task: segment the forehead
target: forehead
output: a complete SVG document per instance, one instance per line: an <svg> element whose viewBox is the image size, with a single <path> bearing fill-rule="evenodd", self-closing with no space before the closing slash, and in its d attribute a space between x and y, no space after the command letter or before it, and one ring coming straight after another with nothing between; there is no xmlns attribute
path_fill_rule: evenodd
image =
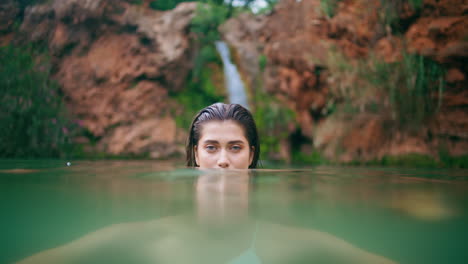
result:
<svg viewBox="0 0 468 264"><path fill-rule="evenodd" d="M201 125L201 130L200 141L209 140L213 140L221 142L239 140L247 142L247 141L243 127L237 123L233 121L229 120L221 121L215 120L206 122Z"/></svg>

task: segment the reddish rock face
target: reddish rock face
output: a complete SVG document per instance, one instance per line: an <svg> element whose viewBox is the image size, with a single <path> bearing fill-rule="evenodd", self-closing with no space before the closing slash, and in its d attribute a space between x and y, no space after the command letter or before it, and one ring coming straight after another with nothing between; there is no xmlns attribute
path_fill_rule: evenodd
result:
<svg viewBox="0 0 468 264"><path fill-rule="evenodd" d="M424 17L420 19L414 24L410 28L406 34L406 38L408 42L410 52L417 52L426 56L428 56L443 63L456 61L458 59L466 59L468 55L467 43L464 39L468 34L468 18L461 16L455 17Z"/></svg>
<svg viewBox="0 0 468 264"><path fill-rule="evenodd" d="M95 137L101 138L98 145L99 150L113 154L149 154L153 157L160 158L183 153L181 131L177 131L171 111L178 107L168 96L168 91L180 91L191 68L191 51L190 40L186 33L190 22L195 13L196 3L186 3L169 12L157 12L137 6L133 6L122 0L112 1L108 0L92 1L71 0L65 1L56 0L44 5L32 6L26 10L24 22L21 27L21 35L17 41L45 41L49 46L57 72L54 77L60 84L67 99L67 103L71 111Z"/></svg>
<svg viewBox="0 0 468 264"><path fill-rule="evenodd" d="M355 160L365 160L376 159L375 155L381 150L383 144L387 143L387 137L391 135L386 135L386 134L383 128L382 120L377 116L364 116L364 115L354 122L354 126L349 130L343 138L342 146L346 149L345 154L340 157L340 161L349 162Z"/></svg>
<svg viewBox="0 0 468 264"><path fill-rule="evenodd" d="M468 57L468 43L466 39L468 35L468 17L465 15L468 8L466 1L456 0L432 1L425 1L424 9L422 11L422 16L411 25L405 35L409 52L416 52L429 57L437 61L443 65L448 69L445 78L447 84L445 88L441 109L429 127L431 132L435 137L431 145L432 147L441 146L453 155L460 155L468 153L468 149L462 150L463 146L467 146L468 138L468 111L465 109L468 101L468 94L465 89L468 85L466 78L468 71L466 61Z"/></svg>
<svg viewBox="0 0 468 264"><path fill-rule="evenodd" d="M256 57L263 53L267 58L268 63L263 74L263 90L278 97L281 101L296 113L296 119L303 137L313 140L313 136L317 121L321 118L329 96L327 61L330 48L339 47L348 55L354 58L366 55L368 51L367 47L376 34L375 30L377 19L375 10L379 6L365 5L360 1L338 6L339 12L331 19L327 18L322 14L320 1L304 1L286 0L279 3L272 14L261 18L249 17L242 17L229 20L222 28L223 36L236 50L244 51L253 46L258 47L255 53L250 54ZM238 58L241 69L251 68L253 63L258 64L258 59L252 63L244 55ZM249 79L255 79L258 71L244 70ZM260 89L254 85L254 89Z"/></svg>
<svg viewBox="0 0 468 264"><path fill-rule="evenodd" d="M466 154L468 150L467 76L468 36L467 4L465 0L425 0L419 12L405 4L398 5L400 19L407 24L402 36L392 35L392 28L381 25L387 7L380 5L381 1L364 1L360 0L340 1L331 19L323 14L320 0L284 0L279 2L274 11L266 16L241 15L228 21L220 28L224 38L235 50L235 59L250 89L260 89L278 98L280 102L295 112L298 128L308 143L302 149L318 148L329 158L343 161L375 159L388 154L395 155L414 152L433 155L441 145L454 155ZM142 6L130 5L126 0L52 0L45 4L26 8L21 31L14 41L47 43L52 56L56 79L62 87L71 111L96 138L100 138L98 149L112 154L147 153L154 157L163 157L182 152L184 133L175 127L171 112L178 107L167 95L172 91L180 91L190 69L193 50L187 30L196 8L196 3L185 3L168 12L157 12ZM440 63L447 69L443 101L438 113L417 133L410 134L387 125L388 115L373 115L360 108L356 113L341 116L328 115L328 106L348 100L351 104L373 97L378 105L389 104L382 96L365 94L364 86L355 96L342 92L343 80L334 78L334 69L329 55L334 49L344 54L346 62L354 67L358 60L373 54L389 63L400 60L403 51L421 54ZM0 34L10 31L18 10L13 1L6 0L0 3ZM290 147L283 139L281 155L287 160ZM267 62L264 69L259 68L259 56L265 56ZM361 80L350 78L359 87ZM289 133L297 132L295 128L288 128ZM401 1L386 1L393 4Z"/></svg>
<svg viewBox="0 0 468 264"><path fill-rule="evenodd" d="M442 144L453 155L468 154L468 149L460 151L468 141L466 134L468 115L466 108L467 69L466 65L468 28L467 5L463 0L425 1L420 10L416 10L406 3L389 2L391 6L382 6L380 1L340 1L332 18L327 18L321 10L321 0L299 1L281 0L272 13L260 18L251 17L233 18L222 27L224 38L243 55L252 46L258 47L250 55L256 57L263 53L267 58L267 64L262 75L248 69L259 62L240 55L237 62L249 79L262 78L263 90L278 98L296 113L296 120L303 136L307 138L330 159L346 161L375 159L383 156L416 153L435 155ZM400 61L404 52L417 53L437 61L448 69L442 106L437 114L418 133L401 131L388 123L389 115L370 115L361 110L347 117L331 118L325 114L328 103L342 100L355 101L373 97L379 105L389 104L381 94L369 95L355 95L349 98L335 98L331 91L340 91L343 84L335 79L327 58L333 48L343 53L348 64L356 65L357 59L366 58L371 54L388 63ZM392 35L392 29L382 23L390 7L397 8L400 21L407 23L403 37ZM253 84L252 89L261 89ZM359 85L359 80L355 80L355 85Z"/></svg>

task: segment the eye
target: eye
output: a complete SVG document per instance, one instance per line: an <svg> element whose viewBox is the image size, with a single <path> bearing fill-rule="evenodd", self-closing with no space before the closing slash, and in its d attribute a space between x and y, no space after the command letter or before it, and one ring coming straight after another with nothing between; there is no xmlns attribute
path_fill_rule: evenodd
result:
<svg viewBox="0 0 468 264"><path fill-rule="evenodd" d="M217 150L216 146L212 145L208 145L206 147L205 145L205 149L208 151L206 152L213 152Z"/></svg>
<svg viewBox="0 0 468 264"><path fill-rule="evenodd" d="M237 152L241 150L242 148L242 147L238 145L234 145L231 147L231 151L232 150L235 152Z"/></svg>

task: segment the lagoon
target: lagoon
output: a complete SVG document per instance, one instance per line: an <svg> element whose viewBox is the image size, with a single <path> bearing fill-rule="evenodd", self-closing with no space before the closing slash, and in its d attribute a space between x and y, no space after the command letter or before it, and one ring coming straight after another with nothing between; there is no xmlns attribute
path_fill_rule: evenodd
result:
<svg viewBox="0 0 468 264"><path fill-rule="evenodd" d="M0 165L0 249L0 263L13 263L29 257L30 262L93 263L225 263L253 253L264 263L282 262L287 263L371 263L379 260L400 263L463 263L468 257L466 249L468 228L468 170L361 167L291 167L227 172L186 169L182 164L167 161L89 161L45 160L1 160Z"/></svg>

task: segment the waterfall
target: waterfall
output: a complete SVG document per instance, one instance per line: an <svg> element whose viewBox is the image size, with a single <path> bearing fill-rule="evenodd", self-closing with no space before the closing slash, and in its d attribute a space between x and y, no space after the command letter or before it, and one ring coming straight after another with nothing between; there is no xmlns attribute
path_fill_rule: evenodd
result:
<svg viewBox="0 0 468 264"><path fill-rule="evenodd" d="M216 48L222 59L224 67L225 85L227 89L230 103L240 104L248 109L248 104L244 86L236 67L230 60L230 55L228 46L222 41L215 42Z"/></svg>

